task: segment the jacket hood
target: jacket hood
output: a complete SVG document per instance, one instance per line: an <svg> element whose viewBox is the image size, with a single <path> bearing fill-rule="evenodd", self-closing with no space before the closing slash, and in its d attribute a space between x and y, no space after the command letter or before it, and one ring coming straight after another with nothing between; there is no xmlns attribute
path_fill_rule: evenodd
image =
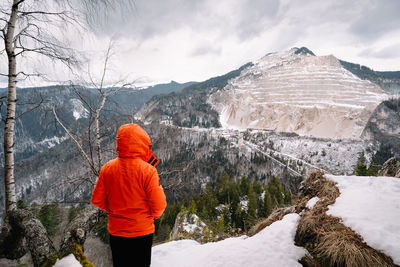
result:
<svg viewBox="0 0 400 267"><path fill-rule="evenodd" d="M135 124L125 124L120 127L117 134L117 151L118 157L123 158L133 158L137 157L141 158L146 161L147 161L150 155L152 154L151 149L151 141L149 136L139 125Z"/></svg>

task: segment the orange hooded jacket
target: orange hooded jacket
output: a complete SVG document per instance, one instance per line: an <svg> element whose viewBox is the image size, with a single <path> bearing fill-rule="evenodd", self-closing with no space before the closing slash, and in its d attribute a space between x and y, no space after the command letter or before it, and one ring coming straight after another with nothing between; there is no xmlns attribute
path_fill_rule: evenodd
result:
<svg viewBox="0 0 400 267"><path fill-rule="evenodd" d="M92 194L92 204L107 212L108 216L108 229L111 235L127 237L132 237L146 235L154 233L154 220L160 217L166 207L166 198L163 190L159 183L159 179L156 168L149 163L155 165L152 159L155 158L151 150L151 143L150 138L146 132L137 124L127 124L120 127L117 134L117 149L118 157L105 164L102 168L94 190Z"/></svg>

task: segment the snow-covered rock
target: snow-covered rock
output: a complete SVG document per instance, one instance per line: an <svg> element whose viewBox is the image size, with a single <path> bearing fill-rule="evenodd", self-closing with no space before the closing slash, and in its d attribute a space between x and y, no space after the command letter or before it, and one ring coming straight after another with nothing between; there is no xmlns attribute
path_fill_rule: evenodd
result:
<svg viewBox="0 0 400 267"><path fill-rule="evenodd" d="M369 246L382 251L393 259L394 263L400 265L400 229L399 225L400 219L400 179L391 177L372 177L342 176L324 175L329 179L335 181L340 191L340 195L334 204L330 206L327 214L342 218L344 224L358 233L362 236Z"/></svg>
<svg viewBox="0 0 400 267"><path fill-rule="evenodd" d="M303 135L326 138L359 138L371 115L380 102L388 98L387 94L378 86L366 80L362 80L343 68L339 61L333 56L313 56L307 53L296 53L297 47L285 52L268 54L243 71L239 76L229 81L225 88L210 95L208 101L220 114L220 122L223 127L240 129L251 128L265 129L286 132L293 132Z"/></svg>
<svg viewBox="0 0 400 267"><path fill-rule="evenodd" d="M190 214L184 211L185 212L180 212L177 217L173 228L170 234L170 239L178 239L184 237L188 238L190 237L195 239L196 240L200 241L202 238L202 233L204 228L207 227L205 223L195 214Z"/></svg>
<svg viewBox="0 0 400 267"><path fill-rule="evenodd" d="M181 267L226 266L236 267L249 266L302 266L298 261L307 253L305 249L294 245L294 238L300 215L293 213L287 215L281 220L274 223L269 226L256 235L251 237L244 236L226 239L221 241L202 244L192 240L186 240L174 241L153 247L152 254L152 267L157 267L170 266Z"/></svg>
<svg viewBox="0 0 400 267"><path fill-rule="evenodd" d="M69 255L59 260L58 259L54 266L55 267L82 267L82 265L76 259L74 255L72 254Z"/></svg>

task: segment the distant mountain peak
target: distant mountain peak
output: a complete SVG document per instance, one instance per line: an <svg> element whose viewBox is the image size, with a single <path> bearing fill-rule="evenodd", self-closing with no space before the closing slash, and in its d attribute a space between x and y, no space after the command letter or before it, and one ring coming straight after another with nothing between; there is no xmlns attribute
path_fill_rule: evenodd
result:
<svg viewBox="0 0 400 267"><path fill-rule="evenodd" d="M305 47L298 48L296 47L292 49L295 49L294 54L308 55L315 56L315 55L312 51Z"/></svg>

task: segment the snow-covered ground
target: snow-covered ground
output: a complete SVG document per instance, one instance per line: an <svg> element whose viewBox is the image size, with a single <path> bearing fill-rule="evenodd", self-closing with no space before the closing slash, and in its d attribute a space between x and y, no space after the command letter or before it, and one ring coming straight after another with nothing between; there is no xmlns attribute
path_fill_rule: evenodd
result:
<svg viewBox="0 0 400 267"><path fill-rule="evenodd" d="M344 224L352 229L361 235L369 246L382 251L393 259L395 264L400 265L400 179L389 177L370 177L342 176L324 175L328 178L338 183L340 194L335 203L329 207L327 214L342 218Z"/></svg>
<svg viewBox="0 0 400 267"><path fill-rule="evenodd" d="M256 235L251 237L243 236L234 238L230 238L217 242L202 244L192 240L186 240L174 241L153 247L152 258L152 267L167 267L171 266L180 267L200 266L198 267L209 266L217 267L227 266L232 267L236 266L240 267L245 266L251 267L264 266L274 266L278 267L293 266L302 266L297 260L302 258L306 253L305 248L294 246L294 237L300 216L297 214L288 214L283 219L272 224Z"/></svg>

